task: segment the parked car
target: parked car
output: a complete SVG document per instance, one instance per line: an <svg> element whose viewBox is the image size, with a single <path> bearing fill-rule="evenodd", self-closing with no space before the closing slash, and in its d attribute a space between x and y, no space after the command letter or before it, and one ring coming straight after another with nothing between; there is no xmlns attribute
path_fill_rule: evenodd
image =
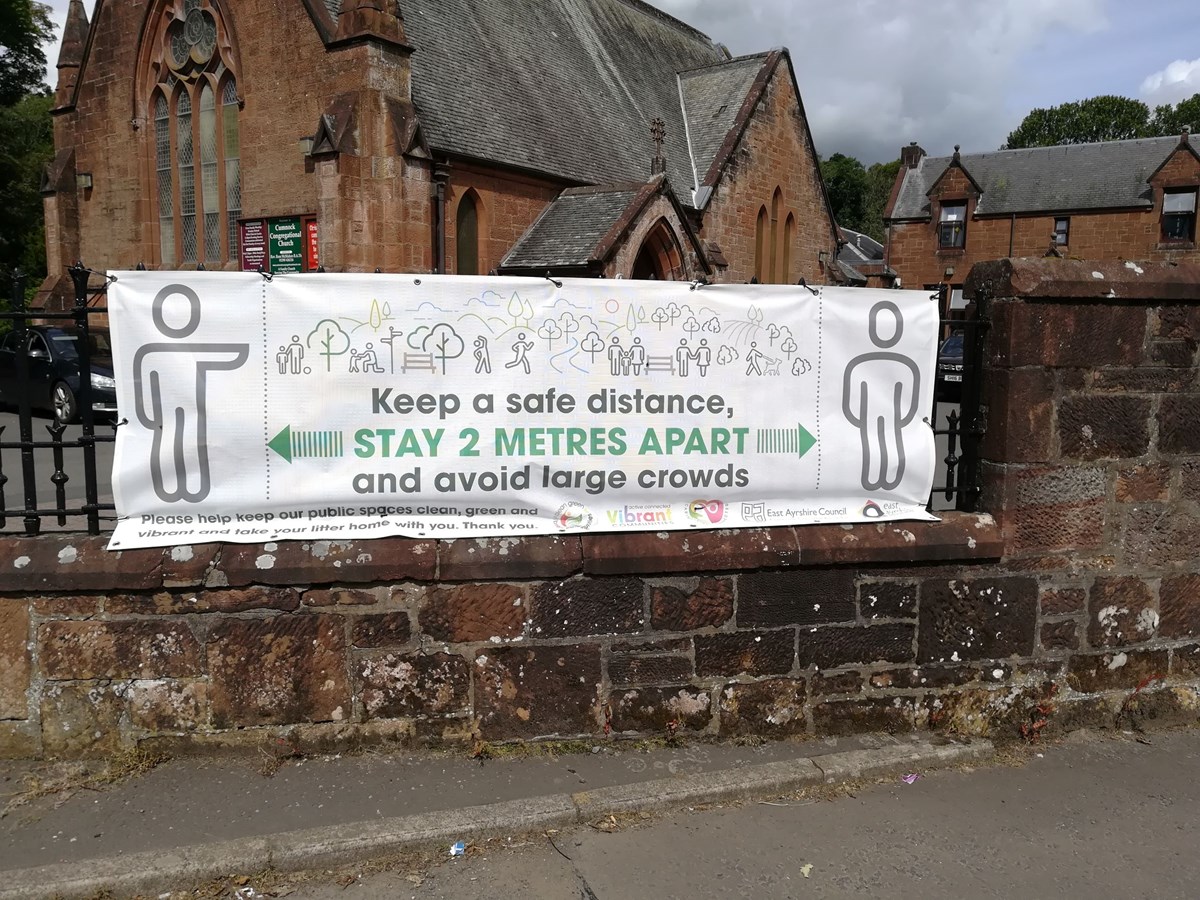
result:
<svg viewBox="0 0 1200 900"><path fill-rule="evenodd" d="M79 417L80 374L77 348L84 333L72 326L30 326L26 332L29 373L29 400L33 408L52 412L57 422L64 424L76 422ZM98 417L112 416L117 412L112 354L108 331L92 327L88 332L90 351L92 408ZM0 342L0 402L14 407L18 404L17 361L19 339L16 331L9 331Z"/></svg>
<svg viewBox="0 0 1200 900"><path fill-rule="evenodd" d="M954 332L939 347L936 371L935 388L935 399L940 402L959 403L961 399L964 362L964 336L962 332Z"/></svg>

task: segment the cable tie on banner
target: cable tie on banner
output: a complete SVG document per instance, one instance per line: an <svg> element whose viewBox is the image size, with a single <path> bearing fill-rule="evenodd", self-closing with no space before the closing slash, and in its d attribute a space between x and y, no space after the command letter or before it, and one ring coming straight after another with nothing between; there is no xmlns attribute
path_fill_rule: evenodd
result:
<svg viewBox="0 0 1200 900"><path fill-rule="evenodd" d="M267 282L273 281L273 274L264 269L264 267L260 264L256 270Z"/></svg>
<svg viewBox="0 0 1200 900"><path fill-rule="evenodd" d="M560 288L564 285L562 281L553 277L548 270L544 277L552 283L558 288Z"/></svg>
<svg viewBox="0 0 1200 900"><path fill-rule="evenodd" d="M807 284L806 279L800 278L798 282L799 286L803 287L809 291L815 296L819 296L820 292L818 289L811 286Z"/></svg>
<svg viewBox="0 0 1200 900"><path fill-rule="evenodd" d="M693 280L691 283L690 288L691 292L696 290L703 286L707 286L709 283L707 280L702 278L703 279Z"/></svg>
<svg viewBox="0 0 1200 900"><path fill-rule="evenodd" d="M420 278L414 278L414 285L419 286L420 286L422 282Z"/></svg>

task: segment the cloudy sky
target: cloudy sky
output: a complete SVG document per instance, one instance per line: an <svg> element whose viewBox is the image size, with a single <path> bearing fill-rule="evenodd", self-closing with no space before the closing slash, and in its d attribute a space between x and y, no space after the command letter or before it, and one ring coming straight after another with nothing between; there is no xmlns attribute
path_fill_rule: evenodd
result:
<svg viewBox="0 0 1200 900"><path fill-rule="evenodd" d="M1030 109L1108 93L1140 98L1150 104L1176 102L1200 91L1200 4L1195 0L802 0L650 0L742 55L784 45L791 51L819 153L850 153L867 163L895 158L901 145L915 140L933 154L949 153L956 142L967 152L995 150ZM67 0L51 0L60 26ZM52 66L58 48L48 51ZM90 13L95 0L84 0Z"/></svg>

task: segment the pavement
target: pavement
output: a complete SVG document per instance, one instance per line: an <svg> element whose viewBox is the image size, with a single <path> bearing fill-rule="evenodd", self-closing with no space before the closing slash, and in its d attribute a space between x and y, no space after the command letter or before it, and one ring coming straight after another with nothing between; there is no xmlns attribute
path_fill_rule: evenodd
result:
<svg viewBox="0 0 1200 900"><path fill-rule="evenodd" d="M510 840L597 822L638 821L683 807L781 796L827 785L986 761L994 752L987 741L963 743L915 735L899 737L867 736L749 745L696 743L675 747L660 744L603 742L577 753L474 760L463 754L369 754L290 760L279 765L266 757L170 760L117 784L102 786L78 764L2 763L0 769L7 806L0 821L0 898L127 896L158 896L238 874L284 873L355 865L433 847L437 855L459 840L476 850L490 839Z"/></svg>
<svg viewBox="0 0 1200 900"><path fill-rule="evenodd" d="M460 755L365 754L285 761L277 771L261 759L175 759L108 788L84 789L71 766L0 763L8 807L0 821L0 898L81 897L235 898L292 897L297 900L521 897L529 900L716 897L795 898L1195 898L1200 878L1195 822L1200 803L1200 728L1144 734L1076 732L1060 744L1007 750L996 760L989 742L955 743L924 736L870 736L760 745L694 744L677 747L598 743L592 752L475 761ZM34 778L58 780L69 789L32 798L26 789Z"/></svg>

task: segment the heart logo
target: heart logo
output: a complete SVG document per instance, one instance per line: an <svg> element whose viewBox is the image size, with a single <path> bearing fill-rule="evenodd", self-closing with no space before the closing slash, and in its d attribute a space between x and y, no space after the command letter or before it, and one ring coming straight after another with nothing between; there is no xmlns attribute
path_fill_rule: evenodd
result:
<svg viewBox="0 0 1200 900"><path fill-rule="evenodd" d="M689 514L691 518L699 520L705 515L712 525L723 521L725 514L725 505L721 500L697 500L689 504Z"/></svg>

